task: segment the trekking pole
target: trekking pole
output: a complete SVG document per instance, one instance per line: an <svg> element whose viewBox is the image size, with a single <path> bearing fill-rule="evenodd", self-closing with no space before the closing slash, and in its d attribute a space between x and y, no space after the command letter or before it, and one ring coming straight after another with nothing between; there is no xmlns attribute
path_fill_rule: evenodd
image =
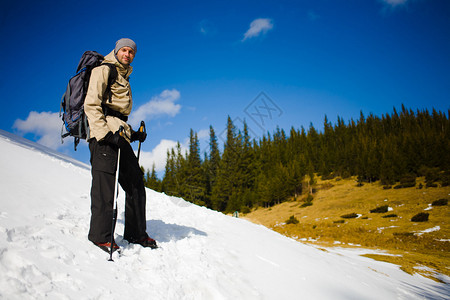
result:
<svg viewBox="0 0 450 300"><path fill-rule="evenodd" d="M143 121L141 121L140 128L139 127L139 132L145 132L146 134L145 122ZM139 141L138 150L137 159L139 162L140 153L141 145L141 141Z"/></svg>
<svg viewBox="0 0 450 300"><path fill-rule="evenodd" d="M116 170L114 193L115 195L113 196L114 198L113 202L115 202L115 208L113 205L113 210L112 223L111 232L110 251L110 257L108 261L114 261L112 258L114 243L114 233L117 216L117 200L119 192L118 185L119 172L120 158L120 146L118 149L117 167ZM119 135L123 136L123 127L122 125L119 129Z"/></svg>

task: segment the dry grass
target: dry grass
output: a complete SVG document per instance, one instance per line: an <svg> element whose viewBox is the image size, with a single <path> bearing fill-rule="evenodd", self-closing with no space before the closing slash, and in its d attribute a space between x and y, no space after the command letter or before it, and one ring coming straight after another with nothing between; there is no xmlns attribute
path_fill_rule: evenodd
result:
<svg viewBox="0 0 450 300"><path fill-rule="evenodd" d="M439 199L450 199L450 187L428 188L421 188L385 189L378 183L365 184L361 187L356 187L356 182L354 178L345 180L336 180L318 181L318 190L314 197L313 206L301 207L304 197L298 201L286 202L271 208L255 210L245 216L249 220L263 225L292 238L325 246L358 246L386 250L398 256L370 255L370 257L400 265L403 270L411 274L416 273L438 280L435 272L450 276L450 245L449 206L434 206L430 209L432 202ZM425 222L411 222L411 218L421 212L429 212L429 220ZM370 213L371 210L387 204L390 210L386 213ZM292 215L301 222L297 224L284 224ZM358 214L358 218L344 218L340 217L351 214ZM423 178L419 178L417 182L423 184Z"/></svg>

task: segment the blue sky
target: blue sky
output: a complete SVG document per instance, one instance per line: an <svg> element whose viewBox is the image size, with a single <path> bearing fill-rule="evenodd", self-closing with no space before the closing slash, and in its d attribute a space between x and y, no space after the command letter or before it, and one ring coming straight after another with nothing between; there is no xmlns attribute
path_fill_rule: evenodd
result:
<svg viewBox="0 0 450 300"><path fill-rule="evenodd" d="M74 153L72 139L60 144L61 122L58 115L61 96L84 51L95 50L106 55L114 48L115 41L125 36L134 39L138 48L131 80L134 108L130 121L137 125L142 118L146 121L149 138L142 146L141 163L149 169L154 161L158 170L163 170L166 149L179 141L185 146L191 128L199 134L202 152L207 151L209 126L213 125L220 142L229 115L239 128L246 119L252 136L258 138L279 126L287 131L291 128L309 127L310 123L321 131L325 114L333 124L339 115L346 121L359 118L360 111L377 115L392 112L393 107L400 108L402 104L414 110L434 108L446 112L450 107L450 1L442 0L239 1L94 1L45 1L3 1L0 13L0 44L5 53L0 69L1 102L0 129L18 134L68 154L84 162L90 161L87 145L84 141Z"/></svg>

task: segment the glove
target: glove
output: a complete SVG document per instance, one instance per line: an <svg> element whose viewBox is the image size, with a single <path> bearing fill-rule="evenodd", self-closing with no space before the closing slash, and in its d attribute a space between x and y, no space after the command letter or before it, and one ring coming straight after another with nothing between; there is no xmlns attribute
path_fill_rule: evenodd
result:
<svg viewBox="0 0 450 300"><path fill-rule="evenodd" d="M146 132L136 131L137 132L133 132L131 135L130 141L133 142L138 140L139 141L142 143L146 140L147 135Z"/></svg>
<svg viewBox="0 0 450 300"><path fill-rule="evenodd" d="M104 141L110 144L118 146L120 149L128 143L126 139L122 136L120 134L118 130L116 133L113 134L110 130L104 138Z"/></svg>

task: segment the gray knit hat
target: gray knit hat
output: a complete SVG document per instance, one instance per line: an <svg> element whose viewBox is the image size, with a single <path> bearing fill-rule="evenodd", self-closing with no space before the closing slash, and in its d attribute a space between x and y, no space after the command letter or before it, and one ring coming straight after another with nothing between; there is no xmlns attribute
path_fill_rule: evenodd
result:
<svg viewBox="0 0 450 300"><path fill-rule="evenodd" d="M132 40L128 38L122 38L116 42L116 45L114 50L114 54L118 54L117 53L121 48L125 47L129 47L133 49L135 53L137 52L137 48L136 43Z"/></svg>

